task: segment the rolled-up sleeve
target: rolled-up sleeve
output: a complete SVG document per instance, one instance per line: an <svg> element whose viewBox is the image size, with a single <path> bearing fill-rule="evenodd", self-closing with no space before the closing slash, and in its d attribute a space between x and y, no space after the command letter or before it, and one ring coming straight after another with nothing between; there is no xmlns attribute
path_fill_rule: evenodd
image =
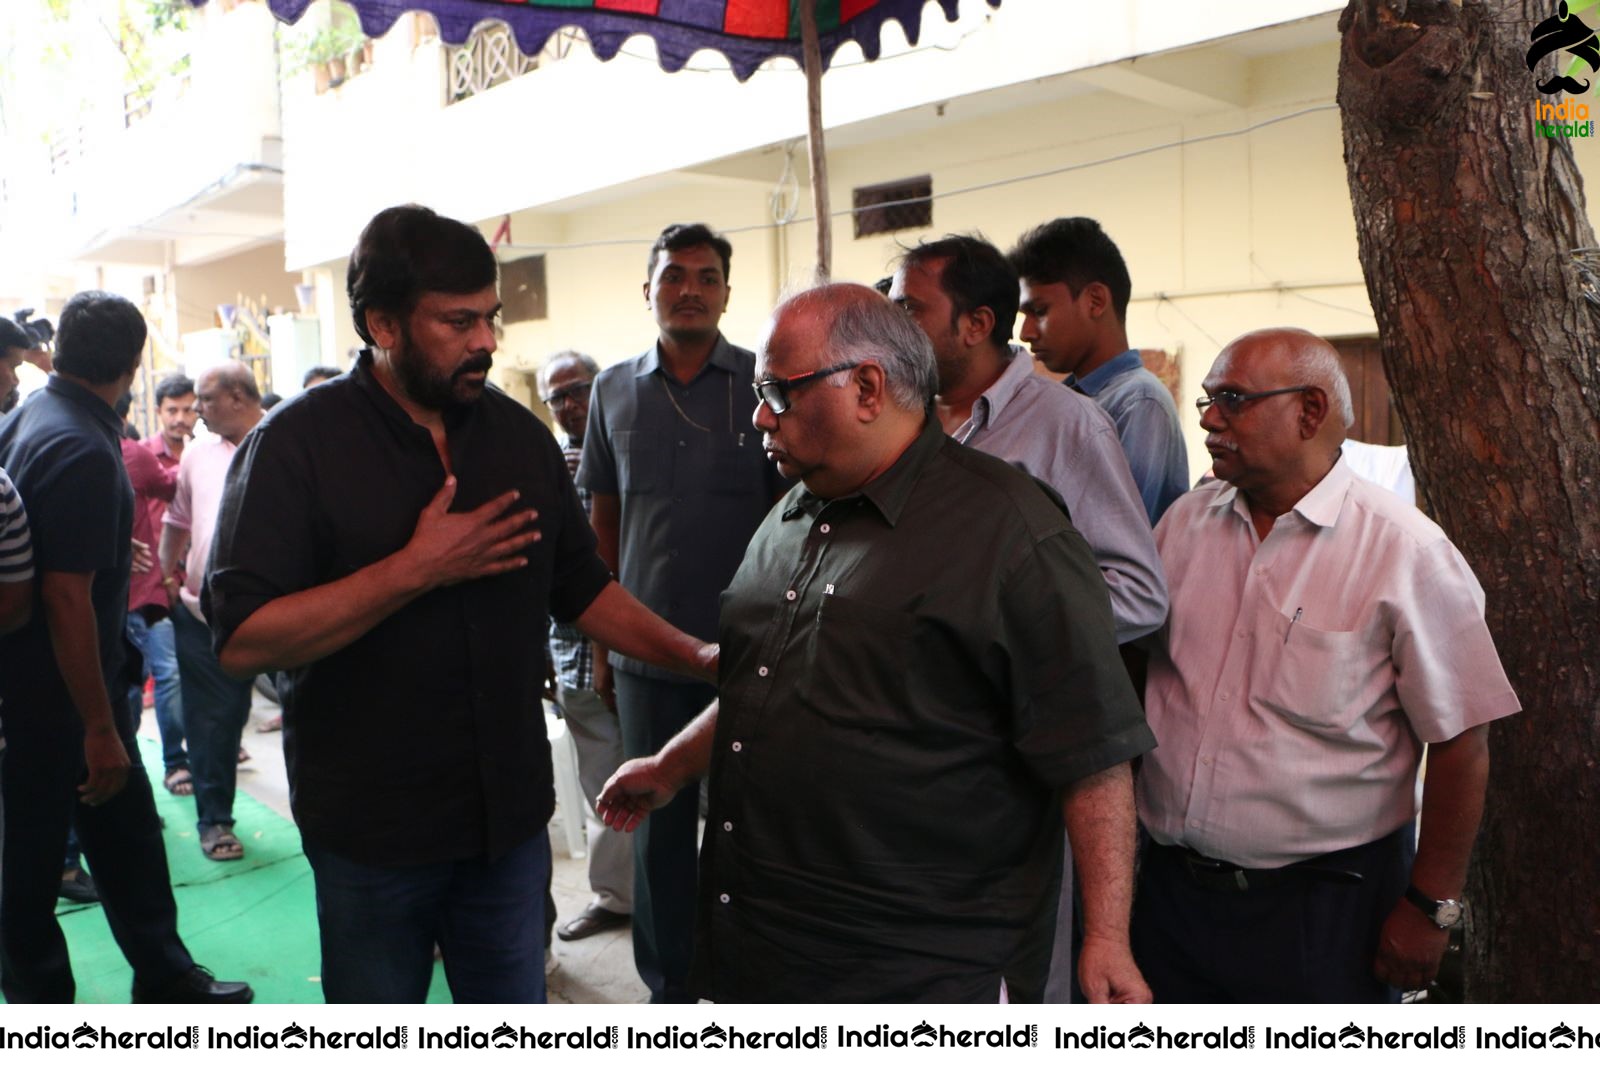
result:
<svg viewBox="0 0 1600 1067"><path fill-rule="evenodd" d="M1156 745L1117 649L1105 587L1087 544L1075 530L1064 530L1040 541L1008 576L1000 592L1000 622L1004 647L1008 650L1015 710L1012 745L1038 778L1051 786L1063 786L1152 749Z"/></svg>
<svg viewBox="0 0 1600 1067"><path fill-rule="evenodd" d="M593 385L580 463L576 477L576 484L592 494L616 495L620 492L616 461L607 420L604 396L610 375L603 371Z"/></svg>

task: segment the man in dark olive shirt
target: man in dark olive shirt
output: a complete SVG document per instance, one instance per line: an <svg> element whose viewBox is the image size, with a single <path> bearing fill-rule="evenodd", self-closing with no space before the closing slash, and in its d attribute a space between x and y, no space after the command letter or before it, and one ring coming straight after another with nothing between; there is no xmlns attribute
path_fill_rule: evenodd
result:
<svg viewBox="0 0 1600 1067"><path fill-rule="evenodd" d="M330 1002L421 1002L427 992L437 942L456 1002L543 1001L544 895L550 860L546 825L553 807L552 771L542 712L543 648L551 615L642 660L706 677L714 670L715 648L674 630L620 588L600 560L559 446L533 414L488 385L498 304L494 254L477 230L418 206L381 211L365 228L348 266L348 288L357 330L370 345L351 372L286 402L245 439L230 471L212 553L207 608L224 668L238 676L284 669L284 734L293 808L316 879L325 995Z"/></svg>
<svg viewBox="0 0 1600 1067"><path fill-rule="evenodd" d="M1135 826L1128 761L1154 745L1117 652L1106 589L1090 551L1061 508L1032 479L999 460L954 443L927 414L937 381L930 343L910 319L864 286L828 286L780 304L758 359L756 424L781 472L801 480L761 526L723 603L721 709L707 711L655 757L623 765L600 799L608 823L624 830L710 764L711 808L702 859L696 978L700 993L720 1001L884 1000L993 1002L1021 939L1052 901L1064 817L1083 881L1086 937L1079 968L1086 994L1094 1001L1149 999L1127 944Z"/></svg>
<svg viewBox="0 0 1600 1067"><path fill-rule="evenodd" d="M0 454L29 510L40 600L28 624L0 642L0 685L10 749L4 782L4 866L0 900L0 984L9 1003L72 1002L75 986L65 938L54 914L60 883L62 844L72 823L96 878L111 931L134 972L133 1001L247 1003L254 994L244 982L219 982L194 962L180 938L161 829L134 737L138 713L130 706L125 634L131 568L134 497L119 445L122 422L112 406L127 391L140 365L147 328L136 306L117 295L92 291L75 295L62 311L54 372L43 390L0 424Z"/></svg>

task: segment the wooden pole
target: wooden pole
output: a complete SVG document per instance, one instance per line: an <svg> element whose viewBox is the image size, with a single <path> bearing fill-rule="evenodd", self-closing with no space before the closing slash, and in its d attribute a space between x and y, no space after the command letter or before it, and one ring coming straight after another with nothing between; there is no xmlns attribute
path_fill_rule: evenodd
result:
<svg viewBox="0 0 1600 1067"><path fill-rule="evenodd" d="M823 74L816 14L816 0L804 0L801 5L801 22L804 69L807 81L808 143L813 205L817 231L817 248L815 280L820 285L831 277L831 212L822 117L821 83Z"/></svg>

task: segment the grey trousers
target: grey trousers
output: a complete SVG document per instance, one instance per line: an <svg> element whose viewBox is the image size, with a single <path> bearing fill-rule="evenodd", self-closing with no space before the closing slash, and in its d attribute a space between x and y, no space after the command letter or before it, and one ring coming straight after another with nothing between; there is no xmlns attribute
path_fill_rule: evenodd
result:
<svg viewBox="0 0 1600 1067"><path fill-rule="evenodd" d="M633 906L634 857L631 835L610 830L599 819L593 809L601 789L623 760L620 720L595 691L569 688L563 685L558 687L558 702L576 747L579 783L588 805L586 814L589 883L594 896L592 904L620 914L631 914Z"/></svg>

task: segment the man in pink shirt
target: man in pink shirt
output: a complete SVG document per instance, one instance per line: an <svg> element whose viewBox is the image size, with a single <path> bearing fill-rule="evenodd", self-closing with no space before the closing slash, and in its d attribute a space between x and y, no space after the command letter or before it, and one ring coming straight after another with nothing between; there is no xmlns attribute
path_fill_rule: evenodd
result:
<svg viewBox="0 0 1600 1067"><path fill-rule="evenodd" d="M205 856L218 861L242 859L243 847L233 832L237 753L251 704L251 683L228 677L217 661L199 600L229 464L239 443L262 418L259 388L249 370L240 363L223 363L200 376L197 393L198 413L218 438L189 444L182 455L175 494L165 516L159 551L162 579L170 593L201 848Z"/></svg>
<svg viewBox="0 0 1600 1067"><path fill-rule="evenodd" d="M1337 351L1313 334L1281 328L1248 334L1225 347L1202 384L1201 414L1216 478L1173 503L1155 531L1171 594L1171 612L1151 651L1145 709L1159 746L1145 756L1136 788L1140 820L1150 838L1142 860L1132 930L1134 952L1158 1002L1385 1002L1431 983L1461 911L1460 897L1485 798L1488 723L1519 710L1484 620L1485 592L1443 532L1412 506L1354 475L1340 452L1353 407ZM1425 746L1429 757L1417 831L1416 777Z"/></svg>
<svg viewBox="0 0 1600 1067"><path fill-rule="evenodd" d="M152 568L131 578L128 611L127 635L143 656L146 675L154 678L155 713L161 737L165 788L176 795L189 795L194 789L184 745L183 706L168 595L160 570ZM123 440L122 453L135 494L133 538L155 549L159 544L165 510L175 494L179 462L196 423L194 383L181 373L164 377L154 390L161 432L146 441ZM141 695L136 691L132 699L139 702Z"/></svg>

